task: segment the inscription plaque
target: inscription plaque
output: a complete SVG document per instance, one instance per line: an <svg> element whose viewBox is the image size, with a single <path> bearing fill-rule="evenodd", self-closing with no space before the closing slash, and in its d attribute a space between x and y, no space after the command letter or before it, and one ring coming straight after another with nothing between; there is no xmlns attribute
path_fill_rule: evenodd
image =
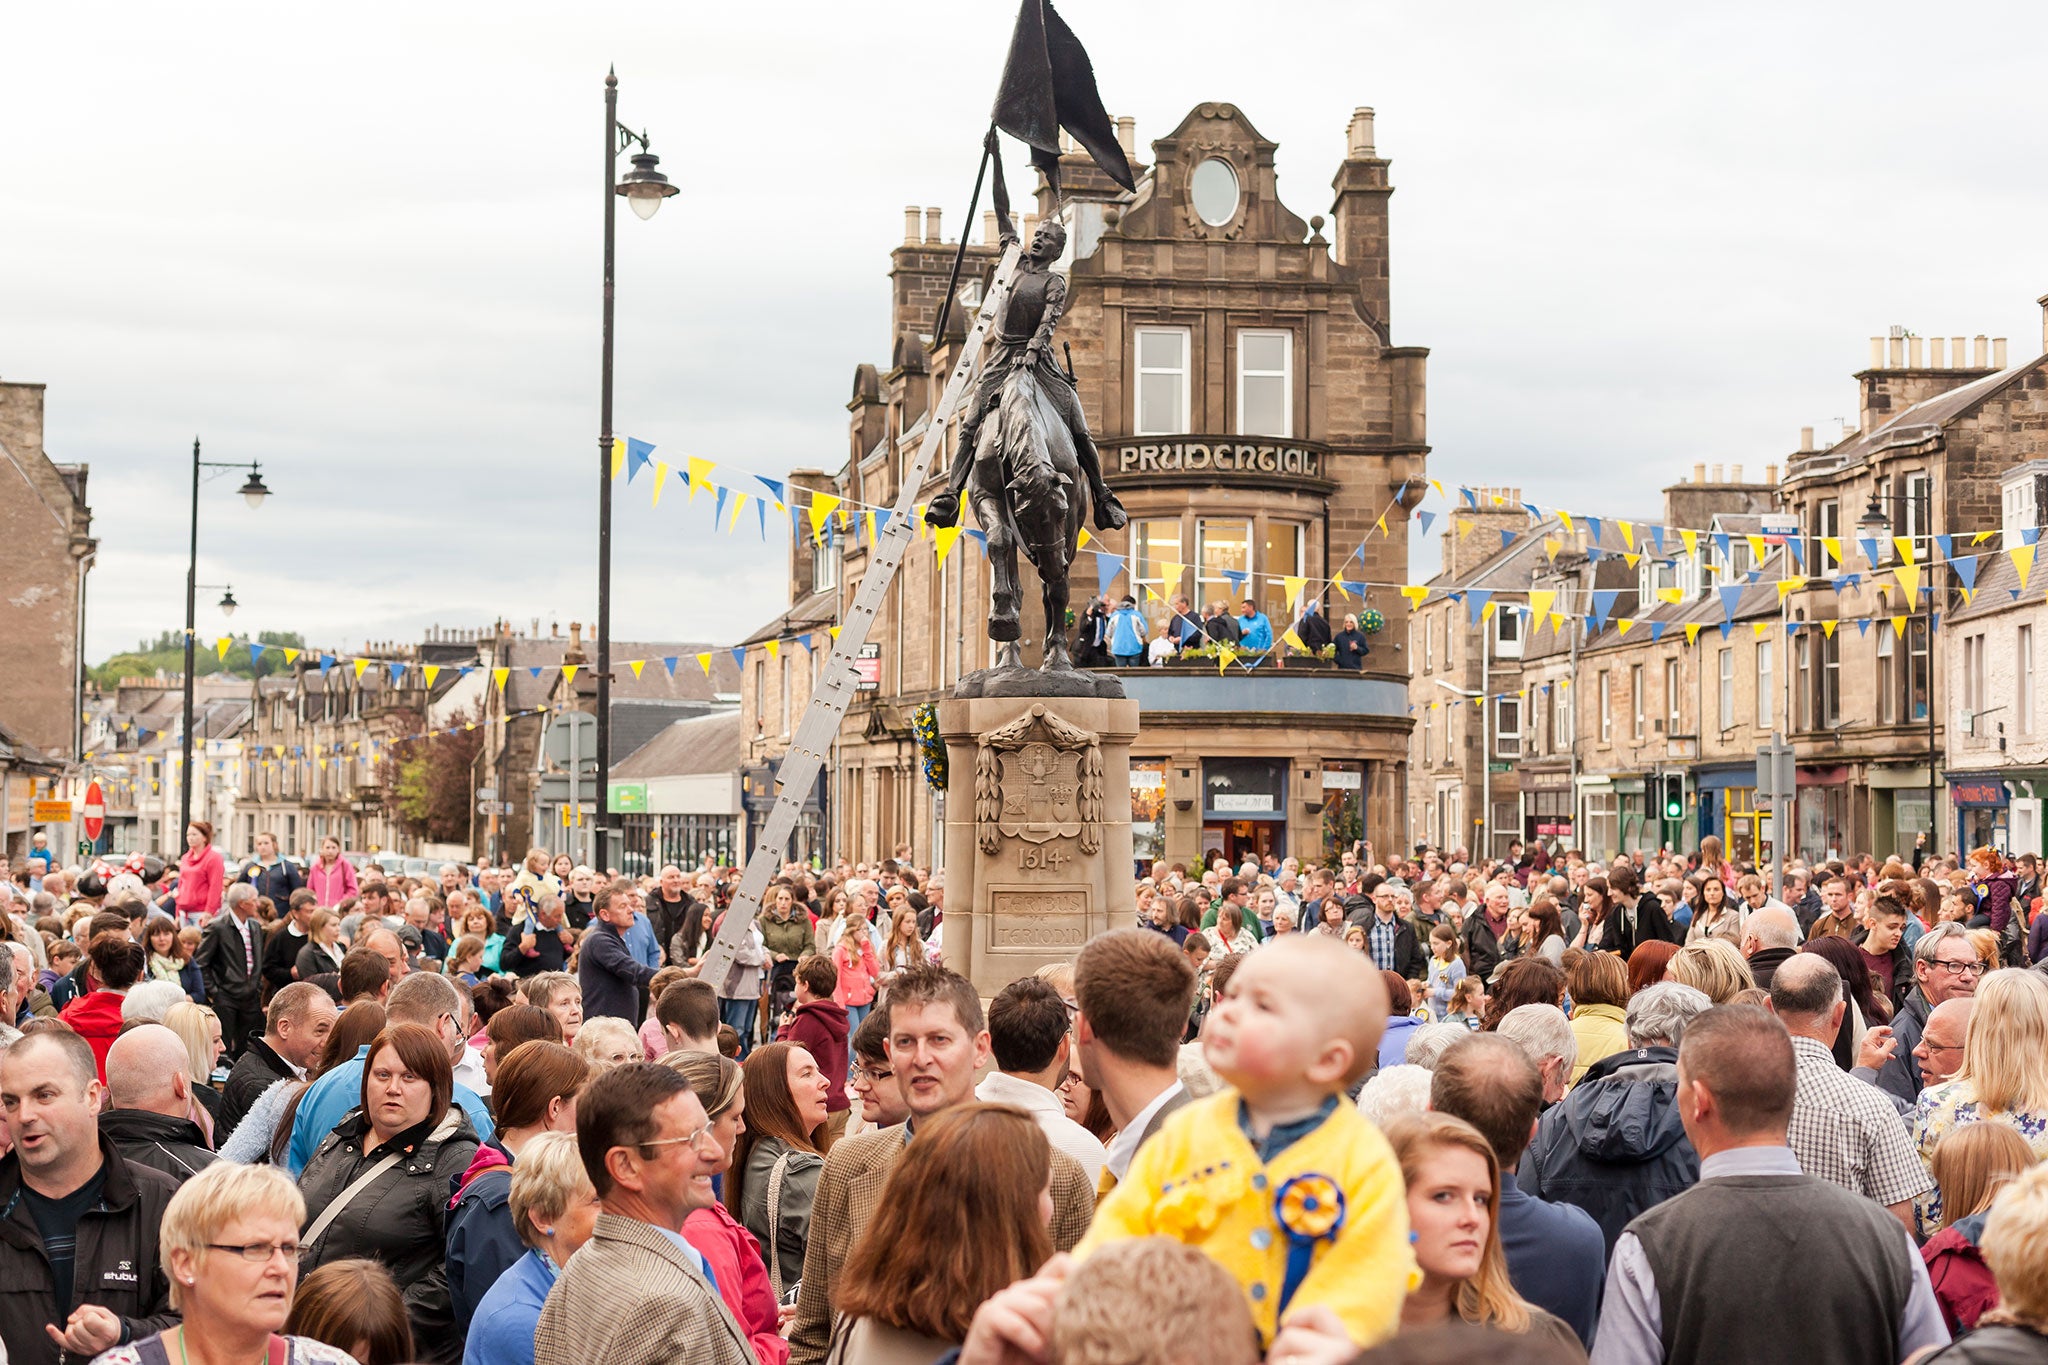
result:
<svg viewBox="0 0 2048 1365"><path fill-rule="evenodd" d="M996 950L1078 949L1088 938L1087 895L1081 890L991 890L988 894L989 946Z"/></svg>

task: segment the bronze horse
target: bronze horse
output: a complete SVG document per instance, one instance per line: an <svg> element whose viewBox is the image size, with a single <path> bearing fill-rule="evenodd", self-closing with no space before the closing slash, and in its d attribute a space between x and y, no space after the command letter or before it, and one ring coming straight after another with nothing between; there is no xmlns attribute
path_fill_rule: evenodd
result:
<svg viewBox="0 0 2048 1365"><path fill-rule="evenodd" d="M1016 365L1004 379L995 420L982 423L966 492L986 539L992 579L992 603L986 633L1000 643L996 667L1021 667L1021 588L1018 559L1019 547L1039 575L1046 623L1042 669L1075 672L1065 635L1070 569L1083 519L1084 489L1080 463L1068 424L1048 397L1033 365Z"/></svg>

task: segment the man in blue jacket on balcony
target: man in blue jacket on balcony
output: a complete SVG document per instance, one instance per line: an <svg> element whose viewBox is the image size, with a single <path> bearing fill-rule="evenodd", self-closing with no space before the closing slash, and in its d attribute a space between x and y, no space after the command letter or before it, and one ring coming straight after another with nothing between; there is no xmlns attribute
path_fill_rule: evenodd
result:
<svg viewBox="0 0 2048 1365"><path fill-rule="evenodd" d="M1134 598L1126 595L1108 621L1109 649L1118 667L1144 667L1147 645L1148 628L1145 618L1137 611Z"/></svg>
<svg viewBox="0 0 2048 1365"><path fill-rule="evenodd" d="M1272 627L1268 618L1259 611L1253 599L1244 599L1241 604L1238 622L1241 647L1248 651L1270 651L1274 643Z"/></svg>

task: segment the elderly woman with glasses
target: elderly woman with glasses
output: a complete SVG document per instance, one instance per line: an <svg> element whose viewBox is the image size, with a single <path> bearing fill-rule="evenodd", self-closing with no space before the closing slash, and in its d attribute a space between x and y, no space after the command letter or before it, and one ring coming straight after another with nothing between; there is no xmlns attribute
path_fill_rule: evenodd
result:
<svg viewBox="0 0 2048 1365"><path fill-rule="evenodd" d="M159 1228L160 1260L170 1279L170 1305L184 1315L182 1325L114 1348L96 1358L103 1365L164 1365L169 1361L283 1361L290 1365L356 1365L352 1357L342 1350L307 1337L278 1335L286 1323L298 1279L303 1200L290 1178L273 1166L251 1166L220 1162L189 1179L170 1200Z"/></svg>

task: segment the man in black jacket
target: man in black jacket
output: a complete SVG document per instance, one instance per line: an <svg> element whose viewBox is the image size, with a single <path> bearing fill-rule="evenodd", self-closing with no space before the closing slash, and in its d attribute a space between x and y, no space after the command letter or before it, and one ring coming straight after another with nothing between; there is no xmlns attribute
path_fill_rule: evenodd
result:
<svg viewBox="0 0 2048 1365"><path fill-rule="evenodd" d="M1347 922L1362 924L1366 931L1368 953L1378 968L1398 972L1405 981L1427 977L1427 959L1414 930L1405 914L1413 901L1407 889L1382 882L1371 892L1372 914L1361 919L1352 918L1351 907L1356 898L1347 899Z"/></svg>
<svg viewBox="0 0 2048 1365"><path fill-rule="evenodd" d="M646 912L660 948L666 953L673 938L680 929L693 902L688 892L682 870L673 863L660 868L657 887L647 899Z"/></svg>
<svg viewBox="0 0 2048 1365"><path fill-rule="evenodd" d="M269 992L273 993L296 980L296 963L301 950L310 942L308 931L311 917L318 907L316 895L310 890L302 888L291 893L284 922L277 930L269 934L261 966L263 981Z"/></svg>
<svg viewBox="0 0 2048 1365"><path fill-rule="evenodd" d="M61 1365L88 1360L116 1345L149 1336L178 1322L168 1302L168 1278L159 1260L159 1228L176 1185L169 1177L127 1161L96 1129L94 1117L103 1095L90 1045L75 1032L51 1031L27 1035L0 1055L0 1096L14 1149L0 1161L0 1333L14 1365Z"/></svg>
<svg viewBox="0 0 2048 1365"><path fill-rule="evenodd" d="M252 1040L248 1049L234 1067L224 1085L217 1136L222 1139L229 1135L264 1091L280 1080L304 1077L323 1046L339 1012L332 996L313 982L299 981L286 985L273 996L267 1009L265 1035Z"/></svg>
<svg viewBox="0 0 2048 1365"><path fill-rule="evenodd" d="M217 1159L198 1124L191 1118L195 1103L187 1047L175 1032L159 1024L143 1024L127 1030L113 1043L107 1057L107 1103L99 1117L99 1129L130 1162L162 1172L180 1184Z"/></svg>
<svg viewBox="0 0 2048 1365"><path fill-rule="evenodd" d="M208 926L193 959L202 970L208 1001L220 1018L224 1042L229 1052L239 1058L260 1025L260 970L267 939L256 913L257 890L244 883L228 887L225 910Z"/></svg>

